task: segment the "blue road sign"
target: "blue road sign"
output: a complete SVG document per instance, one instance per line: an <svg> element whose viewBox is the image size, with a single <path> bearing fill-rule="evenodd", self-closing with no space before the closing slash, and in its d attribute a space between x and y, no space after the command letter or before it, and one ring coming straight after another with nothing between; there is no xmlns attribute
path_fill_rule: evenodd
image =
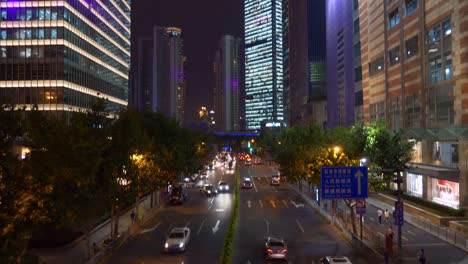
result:
<svg viewBox="0 0 468 264"><path fill-rule="evenodd" d="M368 198L368 172L367 167L361 166L357 166L353 167L321 167L321 189L322 199L347 199Z"/></svg>
<svg viewBox="0 0 468 264"><path fill-rule="evenodd" d="M404 212L403 207L404 209L403 202L404 201L395 201L395 225L400 226L402 226L404 223Z"/></svg>
<svg viewBox="0 0 468 264"><path fill-rule="evenodd" d="M366 213L366 200L364 199L357 199L356 202L356 213L360 215L362 215Z"/></svg>

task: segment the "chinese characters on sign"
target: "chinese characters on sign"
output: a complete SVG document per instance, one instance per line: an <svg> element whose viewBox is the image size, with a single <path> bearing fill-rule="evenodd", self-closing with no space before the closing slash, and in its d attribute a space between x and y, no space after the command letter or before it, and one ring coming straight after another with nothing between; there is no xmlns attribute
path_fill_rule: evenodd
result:
<svg viewBox="0 0 468 264"><path fill-rule="evenodd" d="M322 173L321 181L322 197L324 199L337 199L360 198L367 198L367 167L322 167L321 173Z"/></svg>

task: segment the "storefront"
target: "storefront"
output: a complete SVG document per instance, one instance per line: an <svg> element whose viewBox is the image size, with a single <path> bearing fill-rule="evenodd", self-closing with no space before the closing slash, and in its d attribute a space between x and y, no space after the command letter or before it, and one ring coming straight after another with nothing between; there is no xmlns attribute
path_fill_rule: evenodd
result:
<svg viewBox="0 0 468 264"><path fill-rule="evenodd" d="M408 194L414 196L422 198L423 196L423 176L418 174L408 173L407 174L407 179L406 184L407 182L406 190Z"/></svg>
<svg viewBox="0 0 468 264"><path fill-rule="evenodd" d="M432 193L431 200L436 203L446 206L458 209L459 207L459 183L435 178L430 178L431 182L432 189Z"/></svg>

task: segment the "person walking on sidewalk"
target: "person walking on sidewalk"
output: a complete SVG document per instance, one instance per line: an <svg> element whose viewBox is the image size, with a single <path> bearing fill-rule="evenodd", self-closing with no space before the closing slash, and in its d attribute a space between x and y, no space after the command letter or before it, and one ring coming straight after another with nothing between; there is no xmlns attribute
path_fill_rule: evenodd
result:
<svg viewBox="0 0 468 264"><path fill-rule="evenodd" d="M387 232L385 236L385 246L384 259L384 263L387 264L389 263L389 259L393 256L393 237L394 235L392 227L390 226L387 230Z"/></svg>
<svg viewBox="0 0 468 264"><path fill-rule="evenodd" d="M379 224L382 224L382 215L383 213L381 209L378 209L377 211Z"/></svg>
<svg viewBox="0 0 468 264"><path fill-rule="evenodd" d="M387 223L388 223L389 213L387 208L384 213L385 221Z"/></svg>
<svg viewBox="0 0 468 264"><path fill-rule="evenodd" d="M418 253L417 260L418 258L418 264L424 264L426 263L426 259L425 255L424 250L422 247Z"/></svg>

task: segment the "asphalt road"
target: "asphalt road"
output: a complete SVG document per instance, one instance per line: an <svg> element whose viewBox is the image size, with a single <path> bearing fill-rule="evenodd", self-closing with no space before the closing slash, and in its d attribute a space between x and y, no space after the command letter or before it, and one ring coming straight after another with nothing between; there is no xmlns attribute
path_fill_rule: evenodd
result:
<svg viewBox="0 0 468 264"><path fill-rule="evenodd" d="M235 245L233 263L239 264L250 263L265 263L263 251L264 238L268 236L282 236L288 243L289 258L288 263L317 263L320 258L324 256L344 255L349 257L353 263L372 263L372 254L360 255L356 254L348 243L334 227L324 221L314 209L307 205L303 199L293 190L283 183L278 188L270 185L270 176L276 173L276 169L265 165L247 167L241 166L240 171L241 178L248 176L253 178L254 188L240 191L240 218Z"/></svg>
<svg viewBox="0 0 468 264"><path fill-rule="evenodd" d="M182 205L174 206L168 205L154 218L149 221L142 229L140 234L131 238L115 253L111 257L107 263L135 263L142 264L159 263L163 264L170 263L186 264L191 263L218 263L232 207L232 194L234 178L233 173L228 173L220 168L215 168L215 171L209 172L208 181L215 185L222 179L228 182L230 186L230 192L219 194L211 199L200 193L200 187L189 188L188 192L189 200ZM163 252L166 234L171 228L177 226L188 226L191 230L191 238L185 253L167 254ZM197 182L198 187L202 182Z"/></svg>

